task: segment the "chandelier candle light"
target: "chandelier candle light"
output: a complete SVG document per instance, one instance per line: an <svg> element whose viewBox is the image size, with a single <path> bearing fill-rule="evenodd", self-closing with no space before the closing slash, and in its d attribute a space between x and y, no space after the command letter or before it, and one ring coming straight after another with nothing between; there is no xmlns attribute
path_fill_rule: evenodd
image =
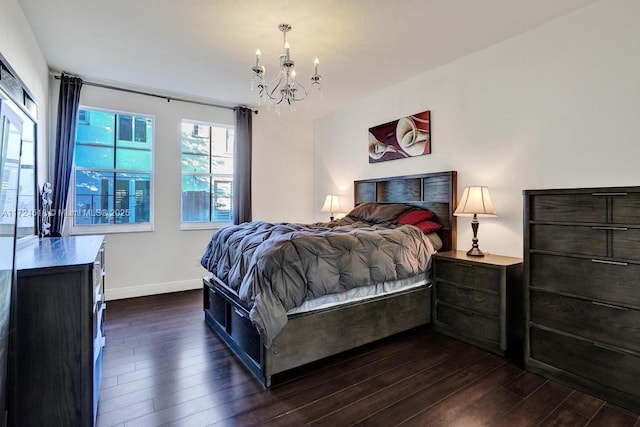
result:
<svg viewBox="0 0 640 427"><path fill-rule="evenodd" d="M278 74L272 81L268 82L265 78L266 71L260 60L261 53L259 49L256 52L256 61L255 65L252 69L251 89L253 90L257 87L259 94L259 104L264 103L275 106L278 113L280 104L285 103L289 105L294 112L295 108L294 103L305 99L313 86L317 85L319 91L321 88L321 76L318 72L319 59L315 57L314 64L314 74L310 76L311 83L306 88L295 80L296 75L295 62L291 57L290 50L290 46L286 38L287 32L292 29L291 25L284 23L277 27L283 34L283 51L279 56L280 70Z"/></svg>

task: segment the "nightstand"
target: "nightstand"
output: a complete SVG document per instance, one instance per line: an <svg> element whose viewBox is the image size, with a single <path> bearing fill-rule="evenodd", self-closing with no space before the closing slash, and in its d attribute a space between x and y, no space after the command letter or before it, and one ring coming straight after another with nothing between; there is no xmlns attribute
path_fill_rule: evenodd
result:
<svg viewBox="0 0 640 427"><path fill-rule="evenodd" d="M523 260L519 258L487 254L483 257L470 257L463 251L453 251L434 254L433 323L434 330L503 356L507 356L519 364L523 364L523 347L524 325L522 277L523 269Z"/></svg>

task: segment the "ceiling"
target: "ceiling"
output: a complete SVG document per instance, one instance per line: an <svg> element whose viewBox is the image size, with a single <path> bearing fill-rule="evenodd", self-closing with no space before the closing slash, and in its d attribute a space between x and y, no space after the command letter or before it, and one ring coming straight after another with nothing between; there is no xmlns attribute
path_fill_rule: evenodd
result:
<svg viewBox="0 0 640 427"><path fill-rule="evenodd" d="M295 114L314 119L337 110L366 95L495 44L592 3L597 0L240 0L19 0L50 68L78 75L86 80L127 86L165 94L207 100L227 105L257 105L257 94L250 90L251 67L255 64L255 50L260 48L268 77L273 75L282 46L282 35L276 27L283 22L293 26L287 37L300 81L312 74L314 57L320 58L319 72L323 77L322 99L316 92L298 106Z"/></svg>

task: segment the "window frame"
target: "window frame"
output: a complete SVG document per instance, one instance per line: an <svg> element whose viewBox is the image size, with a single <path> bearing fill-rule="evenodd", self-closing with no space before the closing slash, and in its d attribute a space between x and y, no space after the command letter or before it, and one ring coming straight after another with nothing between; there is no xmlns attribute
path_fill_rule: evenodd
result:
<svg viewBox="0 0 640 427"><path fill-rule="evenodd" d="M183 221L184 198L183 197L183 186L182 181L185 176L209 176L211 185L213 179L216 175L212 173L210 161L209 173L186 173L182 171L182 165L180 168L180 230L215 230L233 223L233 205L231 208L231 219L227 221ZM182 119L180 124L181 130L183 124L202 125L210 127L209 142L209 157L211 157L211 152L213 141L212 128L216 127L230 129L234 131L234 144L235 142L235 126L227 124L210 122L200 120ZM180 156L179 161L182 162L182 129L180 135ZM234 175L232 172L229 182L231 182L231 199L233 199L233 181ZM211 213L212 205L212 198L210 192L210 203L209 207ZM235 158L235 151L234 149L232 160ZM209 190L213 191L212 186Z"/></svg>
<svg viewBox="0 0 640 427"><path fill-rule="evenodd" d="M67 209L70 215L68 227L71 235L104 234L122 233L143 232L149 232L154 231L155 156L156 134L156 120L155 116L151 114L130 112L121 110L80 105L78 110L88 110L115 114L132 116L134 123L136 118L142 117L147 118L152 120L151 132L151 170L147 172L137 170L119 169L115 168L111 169L99 168L77 168L75 158L74 159L70 183L70 190L68 206L73 207L73 209ZM142 173L144 174L149 173L149 222L132 224L128 223L96 224L76 225L75 221L76 193L76 172L79 170L89 170L97 172L104 172L113 173L114 177L121 173L128 173L133 174ZM117 117L114 124L114 137L119 138L118 122L120 120ZM114 156L117 148L114 142ZM117 190L114 183L114 197ZM134 133L133 138L135 138L135 130L131 129ZM90 125L90 119L86 122ZM76 143L74 142L74 152Z"/></svg>

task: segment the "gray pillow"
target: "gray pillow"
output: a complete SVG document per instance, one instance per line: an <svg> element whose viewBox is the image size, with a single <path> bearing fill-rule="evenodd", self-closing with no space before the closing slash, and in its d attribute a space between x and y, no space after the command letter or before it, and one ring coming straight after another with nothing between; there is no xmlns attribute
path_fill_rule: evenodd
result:
<svg viewBox="0 0 640 427"><path fill-rule="evenodd" d="M357 221L365 221L373 224L390 223L395 223L400 216L412 208L413 207L407 205L394 203L386 204L381 204L370 202L366 202L359 205L347 214L347 216Z"/></svg>

